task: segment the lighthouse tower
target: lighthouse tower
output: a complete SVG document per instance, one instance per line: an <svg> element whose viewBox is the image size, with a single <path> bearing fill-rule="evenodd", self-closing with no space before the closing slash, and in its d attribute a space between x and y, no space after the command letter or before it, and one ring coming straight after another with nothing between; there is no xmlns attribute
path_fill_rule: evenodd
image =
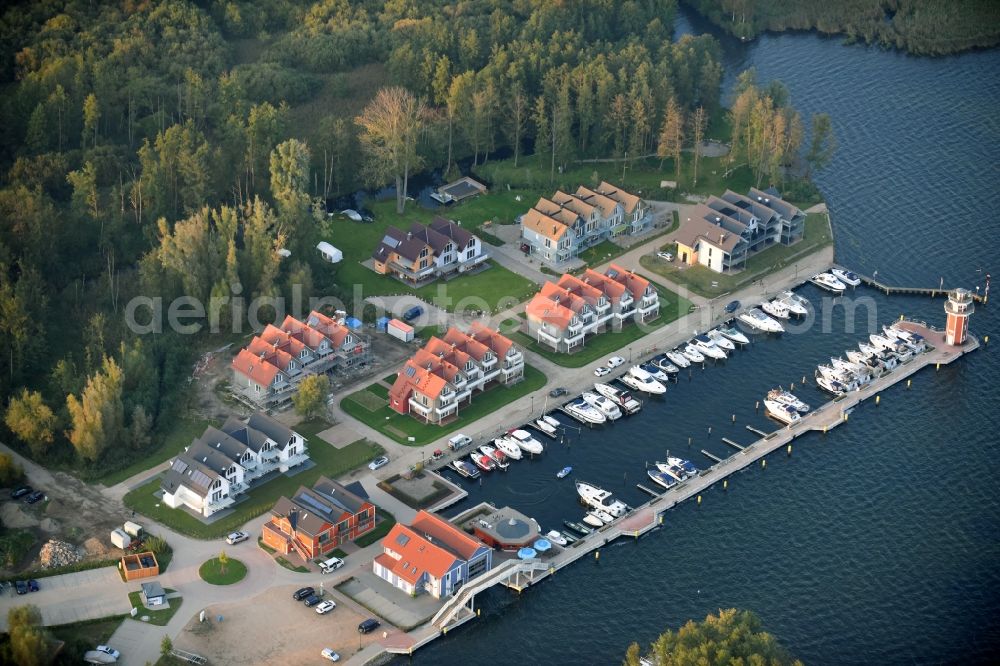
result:
<svg viewBox="0 0 1000 666"><path fill-rule="evenodd" d="M961 345L965 343L968 331L968 318L974 311L974 302L971 294L967 289L958 288L951 292L944 309L947 315L946 332L946 342L950 345Z"/></svg>

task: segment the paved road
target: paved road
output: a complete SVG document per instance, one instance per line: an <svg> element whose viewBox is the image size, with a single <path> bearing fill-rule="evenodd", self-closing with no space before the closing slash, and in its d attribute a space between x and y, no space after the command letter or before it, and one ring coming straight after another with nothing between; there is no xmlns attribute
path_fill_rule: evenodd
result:
<svg viewBox="0 0 1000 666"><path fill-rule="evenodd" d="M7 630L7 613L11 608L29 603L39 606L45 625L57 625L127 613L131 608L126 592L139 587L135 584L127 590L115 568L106 567L97 569L39 579L39 591L22 596L16 594L13 589L4 592L0 599L0 630Z"/></svg>

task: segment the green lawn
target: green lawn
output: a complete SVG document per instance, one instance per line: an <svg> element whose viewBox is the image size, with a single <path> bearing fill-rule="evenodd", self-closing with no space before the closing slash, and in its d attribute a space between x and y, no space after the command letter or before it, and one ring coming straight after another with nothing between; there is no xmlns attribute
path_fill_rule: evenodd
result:
<svg viewBox="0 0 1000 666"><path fill-rule="evenodd" d="M372 544L382 539L391 529L395 525L396 521L392 514L382 509L376 508L376 525L372 530L354 540L359 547L364 547ZM334 552L334 556L343 557Z"/></svg>
<svg viewBox="0 0 1000 666"><path fill-rule="evenodd" d="M366 396L360 395L369 391L370 387L348 396L341 401L341 407L346 413L400 443L412 446L420 446L455 431L484 416L500 409L511 402L544 386L546 379L544 374L530 365L525 365L525 378L519 383L509 387L497 385L480 394L476 393L473 397L471 405L459 409L459 418L443 426L424 423L411 416L398 414L387 405L373 412L365 406ZM409 441L407 437L413 437L414 441Z"/></svg>
<svg viewBox="0 0 1000 666"><path fill-rule="evenodd" d="M167 507L154 494L159 488L159 478L129 492L124 499L125 504L139 513L154 519L183 534L197 538L207 539L220 538L239 528L250 519L266 513L280 496L293 494L300 486L311 486L320 475L335 478L366 463L382 453L382 447L362 439L338 449L315 437L314 432L329 427L324 421L296 425L295 430L310 440L309 452L315 466L290 477L280 475L250 490L247 499L237 504L234 513L211 524L206 524L186 511Z"/></svg>
<svg viewBox="0 0 1000 666"><path fill-rule="evenodd" d="M644 255L639 262L645 269L659 274L699 295L710 298L733 292L775 271L791 265L818 250L832 244L832 234L827 216L823 214L809 214L806 219L803 239L793 246L774 245L748 259L746 269L736 274L726 275L719 274L701 265L681 267L680 263L666 263L654 257Z"/></svg>
<svg viewBox="0 0 1000 666"><path fill-rule="evenodd" d="M175 421L170 431L166 433L160 446L130 465L100 477L99 481L106 487L112 486L168 460L179 453L196 438L202 435L206 427L213 424L206 419L192 418L180 418Z"/></svg>
<svg viewBox="0 0 1000 666"><path fill-rule="evenodd" d="M134 620L141 621L141 617L146 616L150 617L148 624L159 626L166 626L172 617L174 616L181 606L182 598L176 598L168 599L169 608L161 610L155 610L147 609L143 604L140 591L129 592L129 597L132 607L137 608L138 612ZM166 593L171 593L175 590L169 589L165 589Z"/></svg>
<svg viewBox="0 0 1000 666"><path fill-rule="evenodd" d="M36 540L33 530L18 528L0 528L0 563L6 568L16 567L32 548Z"/></svg>
<svg viewBox="0 0 1000 666"><path fill-rule="evenodd" d="M245 578L247 571L246 565L238 559L229 557L224 567L218 558L212 558L203 563L199 569L199 576L207 583L221 586L234 584Z"/></svg>
<svg viewBox="0 0 1000 666"><path fill-rule="evenodd" d="M544 357L561 366L575 368L581 367L614 353L628 357L628 347L642 338L653 329L657 329L685 315L690 311L691 303L686 299L660 285L656 285L660 298L660 313L657 319L647 322L642 326L627 324L618 332L610 331L588 337L583 349L571 354L554 352L550 347L540 344L525 333L520 331L513 333L509 336L527 349Z"/></svg>
<svg viewBox="0 0 1000 666"><path fill-rule="evenodd" d="M597 244L588 248L579 254L578 258L592 267L602 264L618 256L626 251L626 249L608 240L604 240Z"/></svg>
<svg viewBox="0 0 1000 666"><path fill-rule="evenodd" d="M69 624L53 626L49 629L54 638L65 643L55 663L77 664L85 652L93 649L96 645L107 644L110 638L126 616L121 615L91 620L87 620Z"/></svg>

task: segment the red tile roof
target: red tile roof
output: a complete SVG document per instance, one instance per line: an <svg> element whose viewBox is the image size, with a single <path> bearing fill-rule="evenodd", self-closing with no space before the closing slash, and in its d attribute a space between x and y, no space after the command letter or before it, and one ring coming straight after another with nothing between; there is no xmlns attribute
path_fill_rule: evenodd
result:
<svg viewBox="0 0 1000 666"><path fill-rule="evenodd" d="M242 349L232 362L233 368L259 385L266 387L270 386L276 376L281 372L278 366L246 349Z"/></svg>
<svg viewBox="0 0 1000 666"><path fill-rule="evenodd" d="M605 274L610 278L624 285L632 294L637 301L643 296L646 290L650 285L649 281L628 270L616 264L611 263Z"/></svg>

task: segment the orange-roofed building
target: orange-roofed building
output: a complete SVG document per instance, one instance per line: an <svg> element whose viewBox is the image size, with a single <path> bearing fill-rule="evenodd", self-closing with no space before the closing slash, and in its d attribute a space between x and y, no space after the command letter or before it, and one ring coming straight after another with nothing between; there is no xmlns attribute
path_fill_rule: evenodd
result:
<svg viewBox="0 0 1000 666"><path fill-rule="evenodd" d="M644 321L657 318L659 311L659 295L655 287L646 279L616 264L612 263L604 273L607 277L624 286L631 295L635 302L635 316Z"/></svg>
<svg viewBox="0 0 1000 666"><path fill-rule="evenodd" d="M449 522L422 509L417 514L409 526L397 523L382 541L383 552L373 560L373 573L412 596L425 592L438 599L451 596L469 581L489 571L492 566L492 550L480 541Z"/></svg>

